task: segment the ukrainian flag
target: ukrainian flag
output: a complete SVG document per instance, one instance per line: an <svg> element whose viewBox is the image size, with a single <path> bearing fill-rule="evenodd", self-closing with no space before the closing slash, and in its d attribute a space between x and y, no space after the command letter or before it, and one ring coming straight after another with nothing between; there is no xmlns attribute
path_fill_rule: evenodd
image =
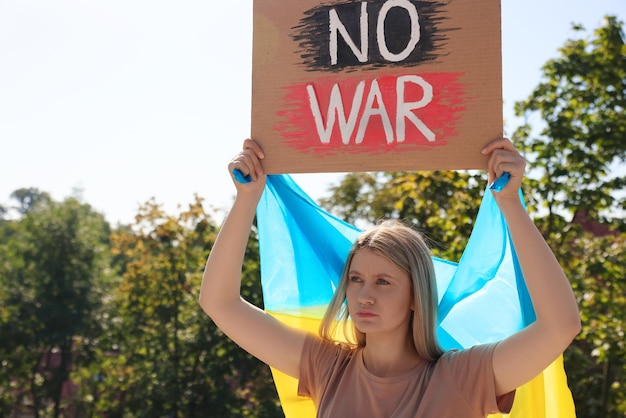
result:
<svg viewBox="0 0 626 418"><path fill-rule="evenodd" d="M320 208L311 198L306 195L288 175L269 175L267 179L267 186L257 209L257 222L260 244L261 276L265 309L270 314L286 324L316 333L326 307L338 283L349 249L360 233L359 229L338 219ZM445 349L460 348L502 340L535 320L531 302L511 242L505 221L490 192L485 192L470 239L459 263L434 258L439 296L439 339ZM561 357L529 383L518 389L511 414L490 417L533 418L568 418L576 416ZM273 375L286 418L315 418L315 410L311 400L297 396L297 381L273 369Z"/></svg>

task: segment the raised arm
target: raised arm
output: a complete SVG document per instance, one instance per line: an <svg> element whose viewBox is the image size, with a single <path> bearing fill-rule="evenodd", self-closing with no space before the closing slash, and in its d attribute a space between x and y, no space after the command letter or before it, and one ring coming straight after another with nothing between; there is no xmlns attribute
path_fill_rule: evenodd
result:
<svg viewBox="0 0 626 418"><path fill-rule="evenodd" d="M497 394L502 395L526 383L540 373L565 350L580 330L580 320L577 303L568 280L554 255L522 205L518 193L525 170L525 161L508 139L504 138L492 142L483 149L483 154L490 156L488 169L490 182L505 172L510 172L509 184L499 192L494 193L495 199L507 222L513 243L536 314L536 321L529 326L498 344L494 353L493 364Z"/></svg>
<svg viewBox="0 0 626 418"><path fill-rule="evenodd" d="M266 178L260 162L264 156L258 144L251 140L246 140L242 151L228 165L229 173L238 168L244 175L250 175L252 182L242 184L234 180L237 190L235 201L227 217L222 226L208 259L205 269L199 299L200 305L222 331L241 347L262 361L298 379L301 353L306 334L298 330L285 326L255 306L242 299L240 293L242 265L252 223L255 215L256 207L264 189Z"/></svg>

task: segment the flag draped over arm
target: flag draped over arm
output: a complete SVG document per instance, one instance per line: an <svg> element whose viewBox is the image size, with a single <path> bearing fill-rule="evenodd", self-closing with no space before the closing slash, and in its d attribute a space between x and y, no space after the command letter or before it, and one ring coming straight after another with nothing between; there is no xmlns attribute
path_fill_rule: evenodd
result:
<svg viewBox="0 0 626 418"><path fill-rule="evenodd" d="M260 244L261 276L265 310L284 323L316 333L323 314L337 286L348 253L360 230L326 212L304 193L289 175L268 175L266 189L257 208L257 224ZM434 258L439 298L439 339L445 349L469 347L478 344L498 341L509 336L535 320L532 305L518 264L505 221L490 192L485 192L468 244L458 263ZM514 418L531 417L575 417L574 405L560 357L541 374L518 390L512 412L505 416ZM272 371L283 409L287 418L315 417L315 410L311 400L297 396L297 381L273 369Z"/></svg>

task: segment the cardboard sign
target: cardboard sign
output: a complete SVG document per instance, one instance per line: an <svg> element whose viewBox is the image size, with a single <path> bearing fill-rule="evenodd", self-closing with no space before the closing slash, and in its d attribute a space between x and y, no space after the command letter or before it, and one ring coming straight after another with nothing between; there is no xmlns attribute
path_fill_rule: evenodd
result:
<svg viewBox="0 0 626 418"><path fill-rule="evenodd" d="M500 0L456 0L434 1L402 0L340 1L321 2L314 0L283 1L279 0L254 0L253 76L252 81L252 136L265 150L264 170L270 173L385 171L485 168L487 160L479 151L488 142L502 136L503 126L502 103Z"/></svg>

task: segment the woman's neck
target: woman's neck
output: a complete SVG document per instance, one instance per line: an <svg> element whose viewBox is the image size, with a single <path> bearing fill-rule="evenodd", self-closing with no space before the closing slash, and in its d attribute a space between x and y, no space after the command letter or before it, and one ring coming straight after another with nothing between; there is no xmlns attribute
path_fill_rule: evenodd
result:
<svg viewBox="0 0 626 418"><path fill-rule="evenodd" d="M363 350L363 359L365 366L368 371L376 376L383 377L388 377L401 374L413 368L424 360L418 355L410 338L404 338L400 340L395 340L392 338L379 338L369 335L366 338L366 344Z"/></svg>

